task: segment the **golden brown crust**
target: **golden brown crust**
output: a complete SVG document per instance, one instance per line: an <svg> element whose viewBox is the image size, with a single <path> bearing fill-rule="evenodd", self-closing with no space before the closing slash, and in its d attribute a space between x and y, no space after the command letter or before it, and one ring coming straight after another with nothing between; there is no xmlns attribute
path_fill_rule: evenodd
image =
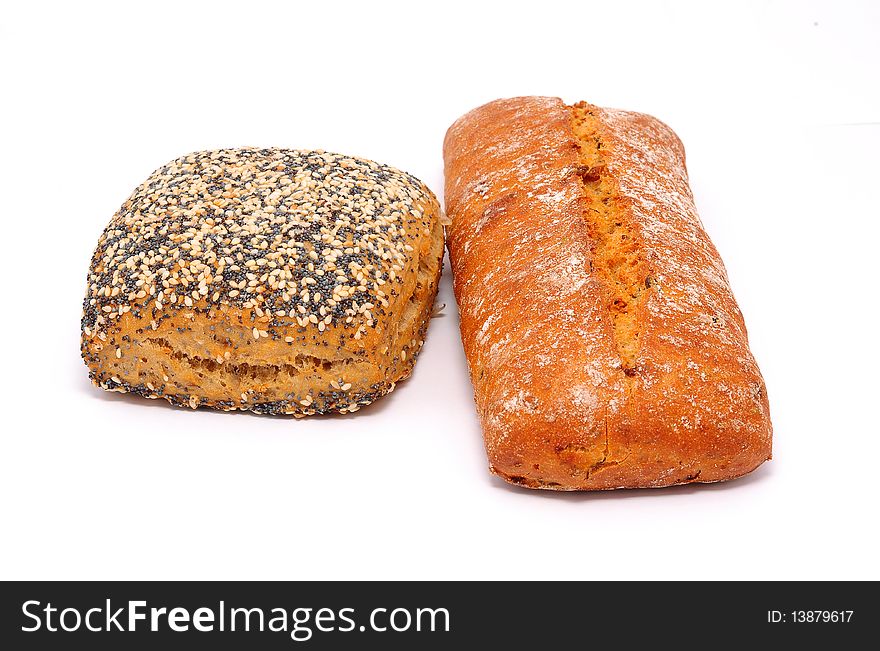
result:
<svg viewBox="0 0 880 651"><path fill-rule="evenodd" d="M687 182L683 148L674 133L653 117L587 105L567 106L557 98L528 97L494 101L463 116L450 129L445 140L446 208L452 222L446 231L463 339L492 471L508 481L533 488L579 490L659 486L730 479L749 472L771 456L771 429L765 386L748 347L745 325L731 293L723 264L700 223Z"/></svg>
<svg viewBox="0 0 880 651"><path fill-rule="evenodd" d="M350 413L391 390L411 373L431 315L442 265L443 235L437 199L423 184L403 172L365 160L317 151L238 149L190 154L159 169L129 198L105 230L93 257L83 315L82 353L94 382L102 388L164 399L181 406L245 409L261 413L304 415L333 412Z"/></svg>

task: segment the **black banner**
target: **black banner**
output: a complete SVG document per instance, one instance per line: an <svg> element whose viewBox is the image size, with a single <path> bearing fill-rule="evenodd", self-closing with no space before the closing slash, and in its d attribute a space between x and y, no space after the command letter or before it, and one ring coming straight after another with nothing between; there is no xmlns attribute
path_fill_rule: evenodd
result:
<svg viewBox="0 0 880 651"><path fill-rule="evenodd" d="M675 647L808 641L812 644L846 645L855 640L873 639L879 617L873 583L807 582L780 583L656 582L355 583L351 582L85 582L77 583L2 583L0 642L5 649L182 649L205 648L298 649L380 648L387 649L448 649L462 643L488 642L491 648L542 648L563 643L585 649L608 643L624 649L643 644Z"/></svg>

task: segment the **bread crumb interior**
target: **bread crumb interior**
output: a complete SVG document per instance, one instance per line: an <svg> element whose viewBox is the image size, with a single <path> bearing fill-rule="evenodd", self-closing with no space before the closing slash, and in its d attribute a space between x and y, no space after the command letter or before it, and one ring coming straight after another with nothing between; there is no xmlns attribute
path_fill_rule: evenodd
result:
<svg viewBox="0 0 880 651"><path fill-rule="evenodd" d="M639 307L646 299L655 280L641 273L644 267L639 253L638 234L621 205L618 188L611 175L607 173L605 159L606 145L603 141L600 122L591 105L583 102L570 107L572 118L572 129L580 150L580 165L578 173L582 181L585 194L590 201L584 214L593 255L590 272L596 274L607 290L607 306L612 322L615 347L621 359L623 371L629 376L636 374L640 332L637 317Z"/></svg>

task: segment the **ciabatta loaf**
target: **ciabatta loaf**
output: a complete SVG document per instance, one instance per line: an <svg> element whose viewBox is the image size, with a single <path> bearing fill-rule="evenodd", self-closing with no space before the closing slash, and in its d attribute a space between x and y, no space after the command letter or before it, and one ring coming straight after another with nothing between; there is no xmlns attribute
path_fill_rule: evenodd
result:
<svg viewBox="0 0 880 651"><path fill-rule="evenodd" d="M765 385L749 349L745 325L730 288L723 263L700 222L688 183L683 146L670 128L648 115L581 104L570 106L553 97L523 97L492 102L463 116L450 128L445 139L446 209L451 221L447 236L461 321L461 332L492 472L513 483L529 487L564 490L645 487L726 480L746 474L771 457L771 427Z"/></svg>

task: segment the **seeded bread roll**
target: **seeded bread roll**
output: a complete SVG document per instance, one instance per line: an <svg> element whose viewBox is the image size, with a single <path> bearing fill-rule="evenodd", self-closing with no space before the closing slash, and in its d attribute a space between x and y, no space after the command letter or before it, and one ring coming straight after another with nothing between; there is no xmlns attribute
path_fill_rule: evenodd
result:
<svg viewBox="0 0 880 651"><path fill-rule="evenodd" d="M744 322L731 292L723 262L702 227L689 189L683 147L672 130L651 116L581 104L567 106L559 98L527 97L494 101L463 116L449 130L445 139L446 209L451 221L447 234L463 340L492 472L510 482L537 489L580 490L644 487L727 480L749 472L771 456L771 430L765 385L749 349Z"/></svg>
<svg viewBox="0 0 880 651"><path fill-rule="evenodd" d="M179 158L154 172L121 207L102 234L91 262L82 320L81 350L93 383L105 389L164 399L176 405L296 415L353 412L394 389L395 384L409 376L423 343L441 272L443 237L438 201L426 186L407 173L367 160L319 151L244 148L201 152Z"/></svg>

